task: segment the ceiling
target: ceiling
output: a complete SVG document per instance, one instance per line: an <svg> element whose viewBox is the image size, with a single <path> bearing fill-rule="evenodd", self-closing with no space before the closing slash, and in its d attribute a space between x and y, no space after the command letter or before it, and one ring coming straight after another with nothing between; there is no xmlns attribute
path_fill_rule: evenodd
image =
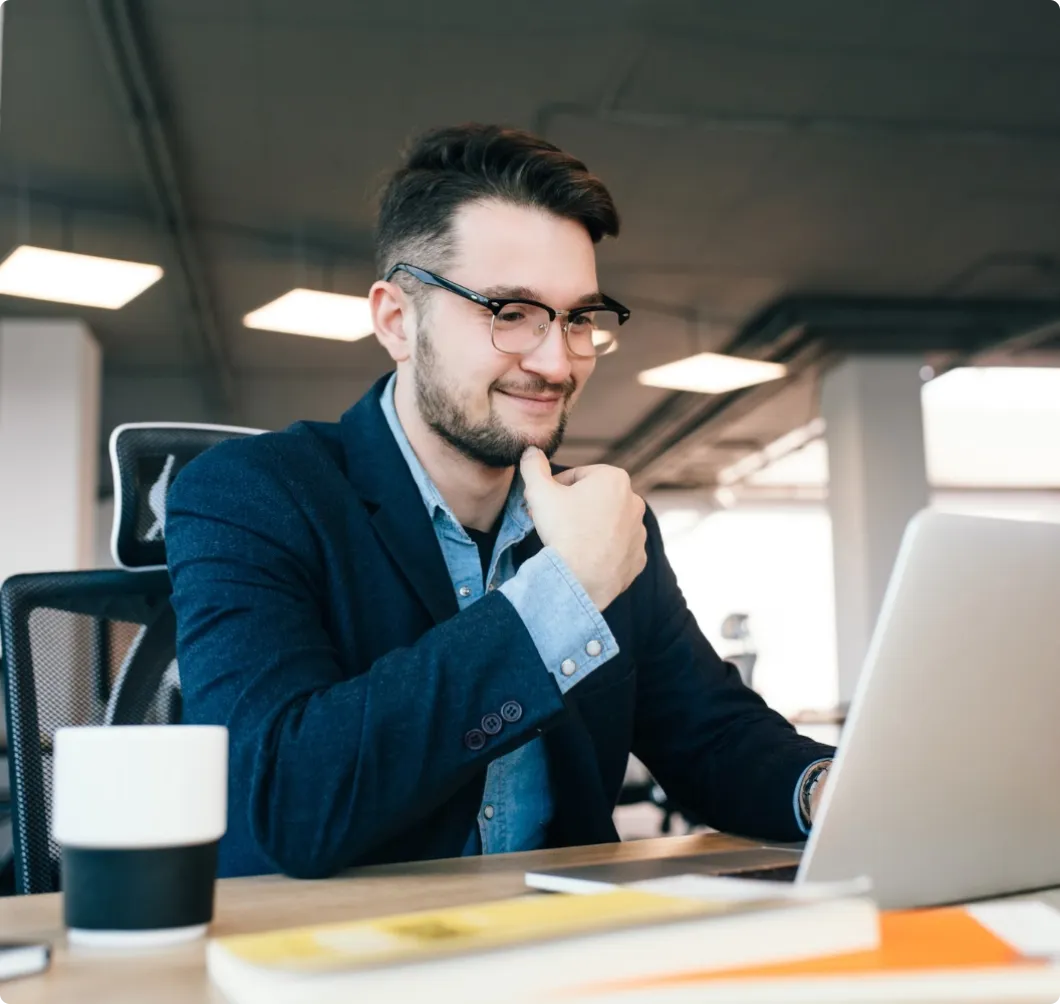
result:
<svg viewBox="0 0 1060 1004"><path fill-rule="evenodd" d="M373 339L344 343L247 330L240 317L297 284L362 294L374 277L371 261L373 197L410 134L467 119L534 128L582 158L611 188L623 218L623 236L599 252L602 287L634 309L619 352L602 359L571 422L562 462L609 459L637 470L642 484L710 485L719 469L816 416L816 389L823 368L845 351L969 351L1060 317L1060 12L1055 0L798 0L544 0L510 15L493 0L364 4L327 0L10 0L5 4L0 170L0 250L25 242L162 264L166 277L119 312L81 310L105 352L104 433L120 421L220 419L274 429L299 418L336 418L388 366ZM764 358L788 351L796 376L752 394L713 400L642 387L637 372L703 349L735 345ZM986 300L990 319L964 341L918 312L968 303L976 319ZM0 313L60 315L69 308L0 296ZM1052 361L1060 341L1046 338L1005 355ZM807 319L799 311L837 304L846 311ZM826 333L784 346L795 330Z"/></svg>

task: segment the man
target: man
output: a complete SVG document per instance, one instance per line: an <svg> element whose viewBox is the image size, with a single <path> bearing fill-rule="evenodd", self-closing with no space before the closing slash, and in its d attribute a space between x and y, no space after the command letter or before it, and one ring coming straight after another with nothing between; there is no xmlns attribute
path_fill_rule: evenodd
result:
<svg viewBox="0 0 1060 1004"><path fill-rule="evenodd" d="M618 232L618 217L608 191L579 161L534 136L487 125L438 130L418 140L382 195L377 231L378 280L369 293L376 334L396 367L336 423L299 423L282 432L225 442L186 467L172 489L166 526L186 722L224 724L230 729L230 800L219 870L227 876L280 870L299 877L327 876L349 866L616 840L612 814L632 750L670 795L722 830L792 841L808 832L814 788L833 751L799 736L716 656L687 609L662 548L657 522L619 469L598 465L553 473L547 459L559 447L568 415L595 367L597 351L629 313L597 289L595 243Z"/></svg>

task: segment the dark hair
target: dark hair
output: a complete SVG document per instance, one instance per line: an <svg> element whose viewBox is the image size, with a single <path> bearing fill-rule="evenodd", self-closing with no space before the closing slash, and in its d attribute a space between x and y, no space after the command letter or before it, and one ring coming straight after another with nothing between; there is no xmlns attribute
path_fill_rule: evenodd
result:
<svg viewBox="0 0 1060 1004"><path fill-rule="evenodd" d="M619 233L619 218L610 193L582 162L543 139L524 131L493 125L467 124L430 131L415 140L405 153L403 165L391 176L382 193L375 234L376 264L380 278L399 260L429 268L441 268L452 251L451 225L454 214L463 204L492 197L519 205L537 207L582 224L594 243Z"/></svg>

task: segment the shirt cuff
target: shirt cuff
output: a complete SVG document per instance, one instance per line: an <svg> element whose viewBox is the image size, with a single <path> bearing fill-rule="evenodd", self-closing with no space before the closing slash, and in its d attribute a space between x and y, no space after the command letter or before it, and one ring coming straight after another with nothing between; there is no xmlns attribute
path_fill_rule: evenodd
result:
<svg viewBox="0 0 1060 1004"><path fill-rule="evenodd" d="M800 808L800 796L809 774L813 768L822 763L831 763L833 758L827 757L813 761L807 766L800 776L794 790L793 801L793 807L797 825L804 836L809 835L810 820L805 819Z"/></svg>
<svg viewBox="0 0 1060 1004"><path fill-rule="evenodd" d="M544 664L555 679L563 695L600 666L618 654L619 647L605 620L555 549L547 547L523 564L516 575L499 587L520 616L532 639Z"/></svg>

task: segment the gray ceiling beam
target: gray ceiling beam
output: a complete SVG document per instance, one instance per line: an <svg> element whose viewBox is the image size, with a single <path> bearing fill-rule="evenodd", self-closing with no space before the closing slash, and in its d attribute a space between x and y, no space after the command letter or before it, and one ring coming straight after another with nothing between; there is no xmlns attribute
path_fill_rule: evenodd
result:
<svg viewBox="0 0 1060 1004"><path fill-rule="evenodd" d="M102 54L112 75L126 115L132 144L145 176L160 225L169 242L186 305L188 322L204 362L204 387L211 404L223 417L235 417L236 391L212 293L193 234L176 159L174 141L163 114L162 91L153 60L148 52L142 23L132 0L88 0Z"/></svg>

